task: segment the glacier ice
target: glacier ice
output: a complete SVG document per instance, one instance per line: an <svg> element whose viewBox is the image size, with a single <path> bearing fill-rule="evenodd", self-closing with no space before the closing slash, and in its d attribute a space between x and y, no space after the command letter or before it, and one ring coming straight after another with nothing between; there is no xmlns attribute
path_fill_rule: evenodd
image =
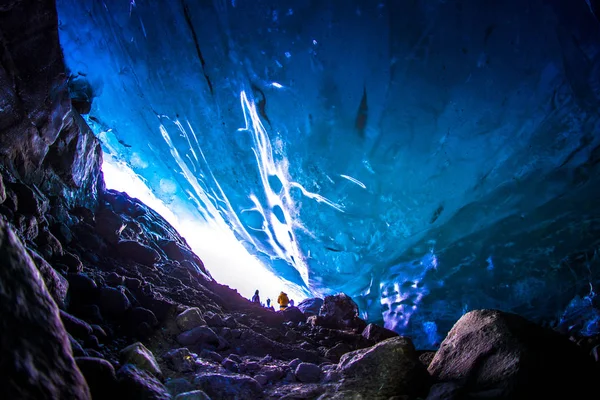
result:
<svg viewBox="0 0 600 400"><path fill-rule="evenodd" d="M102 141L108 161L131 168L170 210L233 237L264 266L295 287L301 297L343 291L356 298L364 317L418 338L416 343L431 346L464 311L488 306L516 312L539 321L558 321L571 300L583 298L598 282L598 260L590 256L599 247L600 75L600 26L585 1L547 0L509 0L494 3L466 0L417 2L352 0L346 1L191 1L58 0L61 42L73 79L88 82L93 100L87 120ZM228 266L207 264L211 271L226 270Z"/></svg>

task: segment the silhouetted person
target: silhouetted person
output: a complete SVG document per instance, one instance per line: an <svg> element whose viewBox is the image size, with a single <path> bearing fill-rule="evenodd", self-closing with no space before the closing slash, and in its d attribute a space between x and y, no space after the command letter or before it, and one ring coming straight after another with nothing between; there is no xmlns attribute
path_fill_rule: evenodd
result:
<svg viewBox="0 0 600 400"><path fill-rule="evenodd" d="M269 308L271 303L271 302L270 298L267 298L266 303L266 307Z"/></svg>
<svg viewBox="0 0 600 400"><path fill-rule="evenodd" d="M289 303L290 307L294 307L294 300L292 299L290 299Z"/></svg>
<svg viewBox="0 0 600 400"><path fill-rule="evenodd" d="M286 293L282 291L279 296L277 301L280 306L280 311L281 311L285 310L288 306L289 302L289 299Z"/></svg>
<svg viewBox="0 0 600 400"><path fill-rule="evenodd" d="M252 302L255 303L261 304L260 303L259 290L256 290L254 296L252 298Z"/></svg>

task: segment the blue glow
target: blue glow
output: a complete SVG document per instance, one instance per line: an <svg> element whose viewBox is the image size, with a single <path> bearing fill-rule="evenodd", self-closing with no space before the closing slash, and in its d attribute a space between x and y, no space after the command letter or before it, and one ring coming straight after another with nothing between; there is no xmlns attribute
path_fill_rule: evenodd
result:
<svg viewBox="0 0 600 400"><path fill-rule="evenodd" d="M584 2L506 0L492 5L475 0L461 2L173 2L58 0L61 44L73 79L88 82L95 96L87 119L106 151L108 185L139 193L183 232L217 280L238 288L246 297L255 289L277 294L283 285L297 299L345 291L362 307L360 315L415 338L416 343L430 347L434 330L442 337L466 309L488 307L514 311L541 322L564 315L565 324L591 330L595 307L581 301L588 293L590 281L597 288L599 260L592 256L600 229L600 25ZM571 310L587 310L571 325Z"/></svg>

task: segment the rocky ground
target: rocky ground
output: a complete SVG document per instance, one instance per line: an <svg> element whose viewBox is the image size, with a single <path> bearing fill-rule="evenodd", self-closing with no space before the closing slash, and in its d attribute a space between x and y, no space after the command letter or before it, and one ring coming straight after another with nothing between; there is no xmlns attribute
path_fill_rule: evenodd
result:
<svg viewBox="0 0 600 400"><path fill-rule="evenodd" d="M3 399L24 399L447 399L484 398L488 399L581 398L596 389L600 338L571 338L533 324L516 315L490 310L471 311L458 321L437 352L416 350L410 339L359 319L357 305L344 294L306 301L278 313L249 302L231 289L215 282L181 236L164 219L136 199L104 188L100 167L102 156L98 142L70 101L57 34L57 21L54 1L20 0L0 6L0 188L0 375Z"/></svg>

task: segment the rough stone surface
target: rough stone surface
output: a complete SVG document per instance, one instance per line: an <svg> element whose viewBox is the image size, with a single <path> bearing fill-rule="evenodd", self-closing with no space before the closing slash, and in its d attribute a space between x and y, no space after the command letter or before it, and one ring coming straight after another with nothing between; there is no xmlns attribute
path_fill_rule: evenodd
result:
<svg viewBox="0 0 600 400"><path fill-rule="evenodd" d="M72 355L67 334L59 318L58 308L43 284L41 276L27 252L12 230L0 218L0 258L2 262L0 274L0 329L2 362L0 372L5 381L1 391L6 398L49 398L90 399L89 389L76 365Z"/></svg>
<svg viewBox="0 0 600 400"><path fill-rule="evenodd" d="M141 370L130 364L126 364L117 371L117 379L120 387L120 391L119 395L123 398L151 400L170 400L172 397L162 383L153 376L145 371Z"/></svg>
<svg viewBox="0 0 600 400"><path fill-rule="evenodd" d="M458 383L463 396L481 396L485 393L493 393L494 398L503 399L548 398L585 398L584 394L591 390L590 381L590 374L593 369L590 358L564 336L534 324L517 315L493 310L477 310L465 314L452 328L431 362L428 369L433 378L438 382L451 382Z"/></svg>
<svg viewBox="0 0 600 400"><path fill-rule="evenodd" d="M200 312L199 308L195 307L187 309L176 317L176 323L179 328L182 332L190 330L197 327L206 325L206 323Z"/></svg>
<svg viewBox="0 0 600 400"><path fill-rule="evenodd" d="M295 370L295 376L300 382L309 383L314 383L318 382L321 378L322 374L322 370L318 365L310 363L300 363Z"/></svg>
<svg viewBox="0 0 600 400"><path fill-rule="evenodd" d="M116 375L113 366L107 361L101 358L87 357L77 357L75 360L89 387L93 400L113 400L116 389Z"/></svg>
<svg viewBox="0 0 600 400"><path fill-rule="evenodd" d="M402 337L394 337L381 342L374 346L345 354L340 360L338 369L344 379L342 386L344 390L354 390L369 398L386 398L396 395L421 396L427 393L428 383L428 376L427 371L419 361L417 353L410 339Z"/></svg>
<svg viewBox="0 0 600 400"><path fill-rule="evenodd" d="M283 312L284 320L287 321L295 323L305 322L306 321L306 317L305 316L299 308L295 307L287 307Z"/></svg>
<svg viewBox="0 0 600 400"><path fill-rule="evenodd" d="M48 291L56 303L60 308L64 308L66 304L66 299L69 287L68 281L51 267L39 254L34 251L30 250L29 253L31 257L38 269Z"/></svg>
<svg viewBox="0 0 600 400"><path fill-rule="evenodd" d="M304 300L297 305L298 309L303 312L306 317L314 316L319 315L320 310L323 304L323 299L317 298L310 298Z"/></svg>
<svg viewBox="0 0 600 400"><path fill-rule="evenodd" d="M148 266L152 266L160 260L160 256L158 252L150 247L136 241L130 240L123 240L118 242L117 248L120 254L124 257L135 262Z"/></svg>
<svg viewBox="0 0 600 400"><path fill-rule="evenodd" d="M145 347L142 343L138 342L125 348L120 352L121 358L124 364L127 363L131 364L156 376L161 376L162 374L161 370L152 352Z"/></svg>
<svg viewBox="0 0 600 400"><path fill-rule="evenodd" d="M217 373L198 374L193 381L197 386L212 398L217 399L228 399L251 400L256 399L262 393L262 387L257 381L247 376L237 374L229 375L225 375Z"/></svg>
<svg viewBox="0 0 600 400"><path fill-rule="evenodd" d="M163 355L163 358L167 363L172 370L179 372L190 372L195 370L195 361L189 350L186 348L181 348L172 350Z"/></svg>
<svg viewBox="0 0 600 400"><path fill-rule="evenodd" d="M123 288L117 288L105 287L100 290L99 303L102 314L108 316L115 318L122 317L131 306L131 303L124 292Z"/></svg>
<svg viewBox="0 0 600 400"><path fill-rule="evenodd" d="M175 400L211 400L211 398L204 392L200 390L196 390L192 391L178 394L175 398Z"/></svg>
<svg viewBox="0 0 600 400"><path fill-rule="evenodd" d="M359 329L359 333L362 332L366 324L363 320L358 317L358 306L349 296L343 293L341 293L334 295L326 296L315 323L322 326L335 329Z"/></svg>
<svg viewBox="0 0 600 400"><path fill-rule="evenodd" d="M219 344L219 338L212 329L206 326L199 326L188 331L182 333L177 337L177 341L182 345L186 346L200 343Z"/></svg>
<svg viewBox="0 0 600 400"><path fill-rule="evenodd" d="M376 342L379 342L389 338L399 336L398 333L375 324L367 324L367 327L363 331L361 335L367 339L372 340Z"/></svg>

